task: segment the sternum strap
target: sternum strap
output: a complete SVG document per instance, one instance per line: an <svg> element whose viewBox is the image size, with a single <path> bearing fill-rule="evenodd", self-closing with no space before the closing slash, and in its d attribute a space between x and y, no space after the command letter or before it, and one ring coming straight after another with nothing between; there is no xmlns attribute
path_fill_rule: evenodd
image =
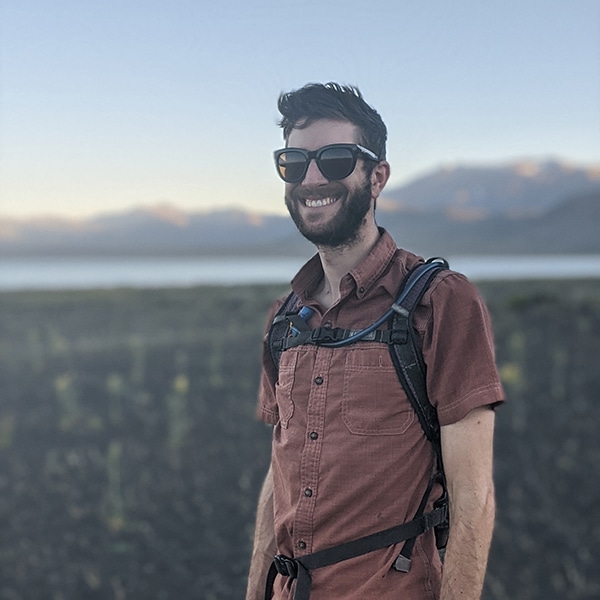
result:
<svg viewBox="0 0 600 600"><path fill-rule="evenodd" d="M348 329L319 327L313 330L300 332L295 336L290 336L281 340L281 350L284 351L290 348L306 344L325 345L342 341L356 336L361 331ZM364 341L379 342L387 344L401 344L406 342L407 337L407 333L406 329L399 328L397 329L374 330L367 334L361 336L360 341Z"/></svg>

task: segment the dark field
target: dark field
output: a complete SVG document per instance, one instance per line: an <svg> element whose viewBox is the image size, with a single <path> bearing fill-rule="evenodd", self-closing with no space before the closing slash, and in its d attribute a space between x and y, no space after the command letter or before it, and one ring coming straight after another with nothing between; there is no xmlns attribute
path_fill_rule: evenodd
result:
<svg viewBox="0 0 600 600"><path fill-rule="evenodd" d="M285 290L279 286L162 290L0 294L0 600L101 600L243 599L256 499L269 457L269 430L254 420L260 341L270 300ZM485 599L599 599L600 508L600 281L491 283L479 285L493 314L499 362L509 401L498 413L496 470L498 518L485 592Z"/></svg>

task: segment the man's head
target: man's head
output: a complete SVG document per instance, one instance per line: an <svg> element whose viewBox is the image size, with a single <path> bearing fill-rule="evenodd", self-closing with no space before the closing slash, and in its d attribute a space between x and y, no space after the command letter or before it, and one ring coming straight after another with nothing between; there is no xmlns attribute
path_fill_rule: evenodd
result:
<svg viewBox="0 0 600 600"><path fill-rule="evenodd" d="M351 246L360 241L367 231L376 231L374 213L376 200L389 176L389 166L385 160L386 129L379 114L366 103L356 88L331 83L327 84L310 84L296 91L280 95L279 106L282 116L281 123L287 147L274 153L279 174L286 182L285 197L286 205L300 232L318 247L336 247Z"/></svg>

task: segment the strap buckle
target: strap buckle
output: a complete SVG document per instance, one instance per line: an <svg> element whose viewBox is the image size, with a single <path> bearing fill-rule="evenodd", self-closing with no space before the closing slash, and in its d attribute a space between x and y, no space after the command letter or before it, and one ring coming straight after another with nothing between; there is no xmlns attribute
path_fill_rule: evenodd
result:
<svg viewBox="0 0 600 600"><path fill-rule="evenodd" d="M337 328L335 329L323 327L319 327L311 331L310 338L311 342L318 345L340 341L344 339L344 330L342 330Z"/></svg>
<svg viewBox="0 0 600 600"><path fill-rule="evenodd" d="M293 579L297 578L298 572L298 567L296 561L287 557L283 555L276 555L274 558L274 564L278 574L289 577Z"/></svg>
<svg viewBox="0 0 600 600"><path fill-rule="evenodd" d="M411 563L411 558L407 557L400 553L396 559L394 565L394 569L398 571L403 573L407 573L410 571Z"/></svg>

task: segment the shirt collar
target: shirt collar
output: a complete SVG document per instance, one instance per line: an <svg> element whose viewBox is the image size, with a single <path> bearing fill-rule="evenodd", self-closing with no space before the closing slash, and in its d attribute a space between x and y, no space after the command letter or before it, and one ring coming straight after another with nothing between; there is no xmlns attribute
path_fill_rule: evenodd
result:
<svg viewBox="0 0 600 600"><path fill-rule="evenodd" d="M395 242L385 229L380 228L380 237L367 257L352 270L342 281L342 288L353 281L356 293L359 298L364 297L388 267L398 249ZM324 275L320 258L317 253L300 269L292 281L292 288L300 298L307 299L313 296ZM342 296L346 295L350 292L342 289ZM395 291L389 290L392 295Z"/></svg>
<svg viewBox="0 0 600 600"><path fill-rule="evenodd" d="M322 279L324 274L319 255L315 254L309 261L302 266L292 281L292 288L297 295L304 300L313 297L319 283Z"/></svg>
<svg viewBox="0 0 600 600"><path fill-rule="evenodd" d="M352 270L349 274L355 282L357 296L361 298L370 291L373 286L380 278L389 265L397 251L397 245L387 231L380 227L380 236L377 242L367 257Z"/></svg>

